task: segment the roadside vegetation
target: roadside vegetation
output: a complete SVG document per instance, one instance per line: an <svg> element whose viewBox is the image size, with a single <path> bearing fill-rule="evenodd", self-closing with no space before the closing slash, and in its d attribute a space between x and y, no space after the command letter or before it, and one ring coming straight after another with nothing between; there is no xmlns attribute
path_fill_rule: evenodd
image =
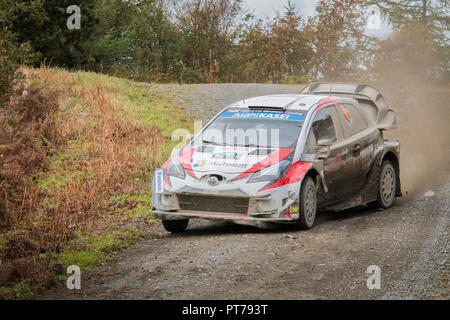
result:
<svg viewBox="0 0 450 320"><path fill-rule="evenodd" d="M192 124L181 110L163 97L150 93L146 85L93 73L72 73L58 69L50 69L44 66L38 69L20 68L17 72L22 75L14 84L15 88L8 103L3 104L0 115L2 133L0 139L0 260L0 295L6 298L28 298L41 288L53 285L56 278L63 278L68 265L78 265L83 269L98 265L112 258L115 252L142 238L151 236L151 226L157 222L151 217L151 196L150 183L153 169L168 157L174 142L170 141L170 133L177 128L191 128Z"/></svg>

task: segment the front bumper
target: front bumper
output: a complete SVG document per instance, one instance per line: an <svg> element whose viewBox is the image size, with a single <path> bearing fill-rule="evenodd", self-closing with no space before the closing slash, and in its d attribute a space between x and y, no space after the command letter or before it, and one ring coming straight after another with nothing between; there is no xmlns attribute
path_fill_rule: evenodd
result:
<svg viewBox="0 0 450 320"><path fill-rule="evenodd" d="M232 222L238 224L255 226L261 228L271 227L274 224L288 224L295 223L298 218L298 204L296 200L298 197L297 192L292 190L300 190L300 185L286 185L279 188L272 189L270 193L262 196L251 195L247 195L242 192L237 192L233 193L229 190L213 193L192 189L178 191L190 191L180 193L167 191L162 182L164 178L162 170L157 169L153 177L152 186L153 194L152 201L153 213L154 217L164 220L177 220L197 218L201 218L211 220L223 220Z"/></svg>

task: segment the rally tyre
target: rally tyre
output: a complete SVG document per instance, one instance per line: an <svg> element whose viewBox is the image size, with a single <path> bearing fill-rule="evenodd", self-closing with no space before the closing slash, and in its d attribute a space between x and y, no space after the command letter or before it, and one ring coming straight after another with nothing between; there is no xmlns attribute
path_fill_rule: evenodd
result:
<svg viewBox="0 0 450 320"><path fill-rule="evenodd" d="M397 178L395 168L389 160L384 160L381 167L380 174L380 178L379 182L377 200L367 204L371 208L383 208L385 209L391 207L395 197L397 186Z"/></svg>
<svg viewBox="0 0 450 320"><path fill-rule="evenodd" d="M313 179L308 175L303 181L301 186L299 204L299 219L297 224L300 229L311 229L313 226L315 221L317 210L317 201L316 186Z"/></svg>
<svg viewBox="0 0 450 320"><path fill-rule="evenodd" d="M173 233L182 233L187 228L189 221L189 219L185 219L187 220L162 220L163 225L166 231Z"/></svg>

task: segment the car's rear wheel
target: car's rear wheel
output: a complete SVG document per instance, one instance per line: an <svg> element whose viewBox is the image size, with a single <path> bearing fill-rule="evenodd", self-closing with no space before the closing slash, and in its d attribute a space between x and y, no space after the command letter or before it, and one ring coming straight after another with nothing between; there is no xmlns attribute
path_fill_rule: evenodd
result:
<svg viewBox="0 0 450 320"><path fill-rule="evenodd" d="M166 231L168 231L172 233L182 233L187 228L189 221L189 219L185 219L187 220L162 220L163 225Z"/></svg>
<svg viewBox="0 0 450 320"><path fill-rule="evenodd" d="M391 207L395 197L397 185L397 178L395 168L389 160L384 160L382 164L379 183L377 200L367 204L372 208L387 208Z"/></svg>
<svg viewBox="0 0 450 320"><path fill-rule="evenodd" d="M317 201L316 186L313 179L308 175L303 181L301 186L299 204L299 219L297 224L300 229L309 229L313 227L315 221L317 210Z"/></svg>

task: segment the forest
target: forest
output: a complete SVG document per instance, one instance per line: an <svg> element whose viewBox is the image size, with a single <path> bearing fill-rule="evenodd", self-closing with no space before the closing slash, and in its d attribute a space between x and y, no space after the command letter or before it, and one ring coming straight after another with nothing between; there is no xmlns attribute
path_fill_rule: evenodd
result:
<svg viewBox="0 0 450 320"><path fill-rule="evenodd" d="M242 82L301 83L316 80L351 80L372 81L384 77L392 77L393 69L412 68L412 76L448 82L449 40L449 9L447 0L319 0L314 15L305 19L293 1L287 1L283 10L270 19L257 17L243 0L147 0L143 1L101 0L79 0L77 4L81 13L79 29L69 29L67 25L70 14L67 9L73 0L0 0L0 14L1 70L3 82L7 82L15 65L20 63L37 67L41 64L73 70L92 71L146 82L211 83L238 83ZM384 40L367 33L368 20L374 4L378 9L377 13L392 31Z"/></svg>

